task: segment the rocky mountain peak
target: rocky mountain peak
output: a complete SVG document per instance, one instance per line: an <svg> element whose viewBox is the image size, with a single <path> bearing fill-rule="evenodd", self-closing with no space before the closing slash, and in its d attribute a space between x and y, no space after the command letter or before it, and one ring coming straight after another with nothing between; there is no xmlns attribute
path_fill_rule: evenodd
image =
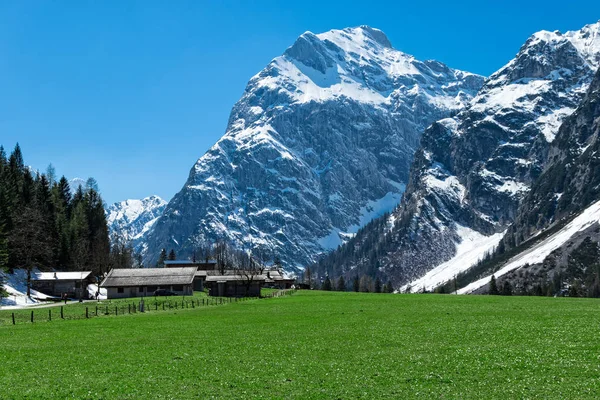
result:
<svg viewBox="0 0 600 400"><path fill-rule="evenodd" d="M147 238L149 260L163 247L173 247L180 254L191 253L194 247L221 239L230 241L240 248L257 248L279 256L289 268L302 267L323 252L339 245L371 219L393 209L399 202L422 131L432 122L461 110L481 86L484 78L432 61L423 62L392 48L382 31L363 26L315 34L306 32L289 48L250 80L242 97L232 109L227 130L223 137L196 162L184 187L171 201Z"/></svg>

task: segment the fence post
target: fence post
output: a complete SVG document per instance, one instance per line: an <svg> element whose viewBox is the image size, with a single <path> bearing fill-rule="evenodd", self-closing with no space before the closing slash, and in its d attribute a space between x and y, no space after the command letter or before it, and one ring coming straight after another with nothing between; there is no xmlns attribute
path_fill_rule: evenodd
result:
<svg viewBox="0 0 600 400"><path fill-rule="evenodd" d="M88 307L86 307L86 314L85 312L86 316L86 319L89 318L88 309Z"/></svg>
<svg viewBox="0 0 600 400"><path fill-rule="evenodd" d="M15 324L15 315L13 311L12 316L12 322L14 326Z"/></svg>
<svg viewBox="0 0 600 400"><path fill-rule="evenodd" d="M60 309L61 319L64 319L63 307L62 305Z"/></svg>
<svg viewBox="0 0 600 400"><path fill-rule="evenodd" d="M128 303L128 313L131 314L131 304Z"/></svg>
<svg viewBox="0 0 600 400"><path fill-rule="evenodd" d="M192 300L192 304L191 302L192 305L192 308L195 308L194 300Z"/></svg>
<svg viewBox="0 0 600 400"><path fill-rule="evenodd" d="M106 306L106 308L105 315L109 315L108 308L108 306Z"/></svg>
<svg viewBox="0 0 600 400"><path fill-rule="evenodd" d="M47 310L49 311L49 321L51 321L52 320L51 315L51 309Z"/></svg>
<svg viewBox="0 0 600 400"><path fill-rule="evenodd" d="M118 315L118 308L119 307L115 306L115 315Z"/></svg>
<svg viewBox="0 0 600 400"><path fill-rule="evenodd" d="M96 304L96 318L98 315L98 307Z"/></svg>
<svg viewBox="0 0 600 400"><path fill-rule="evenodd" d="M34 321L34 312L32 309L31 314L31 323L35 322Z"/></svg>

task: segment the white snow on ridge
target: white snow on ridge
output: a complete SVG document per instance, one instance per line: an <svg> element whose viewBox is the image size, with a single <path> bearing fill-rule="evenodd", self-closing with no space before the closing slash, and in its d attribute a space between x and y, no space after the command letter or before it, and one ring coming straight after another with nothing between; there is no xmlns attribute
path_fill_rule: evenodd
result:
<svg viewBox="0 0 600 400"><path fill-rule="evenodd" d="M568 38L581 54L583 55L593 68L598 68L600 64L600 59L595 55L600 54L600 21L596 22L597 23L586 25L583 29L576 31L567 31L564 36Z"/></svg>
<svg viewBox="0 0 600 400"><path fill-rule="evenodd" d="M536 264L540 263L555 250L559 248L567 242L575 234L586 229L595 223L600 222L600 200L590 206L572 221L559 231L534 246L530 249L514 257L502 268L493 274L497 278L506 274L527 264ZM488 284L491 278L491 275L480 279L459 290L458 294L468 294Z"/></svg>
<svg viewBox="0 0 600 400"><path fill-rule="evenodd" d="M433 290L438 286L453 279L458 274L474 266L479 260L483 258L486 252L493 250L502 238L503 233L498 233L490 236L486 236L465 226L457 225L456 230L457 234L461 237L461 241L457 244L455 256L431 270L422 277L409 283L400 288L400 292L404 292L409 286L413 292L422 290L424 288L427 290Z"/></svg>

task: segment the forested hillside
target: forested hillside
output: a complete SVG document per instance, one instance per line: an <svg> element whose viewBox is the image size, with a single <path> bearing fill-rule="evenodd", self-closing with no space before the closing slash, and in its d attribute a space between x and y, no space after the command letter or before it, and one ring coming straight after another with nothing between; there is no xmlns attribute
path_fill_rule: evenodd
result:
<svg viewBox="0 0 600 400"><path fill-rule="evenodd" d="M93 178L88 179L85 187L70 188L68 180L64 176L57 180L53 167L49 166L46 173L39 173L26 166L18 144L10 155L0 145L0 268L12 270L16 268L24 268L30 270L35 267L43 270L53 268L64 271L90 269L99 274L105 272L109 265L110 253L110 245L104 207L96 182Z"/></svg>

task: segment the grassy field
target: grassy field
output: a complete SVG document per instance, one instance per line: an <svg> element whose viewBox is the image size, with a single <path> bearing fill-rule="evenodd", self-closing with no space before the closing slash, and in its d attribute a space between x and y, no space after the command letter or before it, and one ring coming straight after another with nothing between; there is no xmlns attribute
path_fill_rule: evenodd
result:
<svg viewBox="0 0 600 400"><path fill-rule="evenodd" d="M194 296L145 297L105 300L98 301L70 302L66 305L62 302L44 304L34 307L12 310L0 310L0 327L3 325L12 324L12 314L15 313L15 322L18 324L30 322L31 314L32 310L34 313L34 320L36 323L43 322L48 322L51 317L54 322L60 319L60 306L63 306L63 315L64 319L84 319L86 314L86 307L88 310L88 316L92 317L96 316L96 308L100 316L119 315L136 312L142 299L145 303L145 309L149 312L163 310L163 304L165 309L186 307L190 309L192 300L196 304L209 304L219 300L213 297L209 298L205 292L194 292Z"/></svg>
<svg viewBox="0 0 600 400"><path fill-rule="evenodd" d="M192 309L120 316L0 327L0 398L178 399L195 398L369 399L382 398L578 398L600 398L600 301L591 299L524 297L360 294L301 291L291 296Z"/></svg>

